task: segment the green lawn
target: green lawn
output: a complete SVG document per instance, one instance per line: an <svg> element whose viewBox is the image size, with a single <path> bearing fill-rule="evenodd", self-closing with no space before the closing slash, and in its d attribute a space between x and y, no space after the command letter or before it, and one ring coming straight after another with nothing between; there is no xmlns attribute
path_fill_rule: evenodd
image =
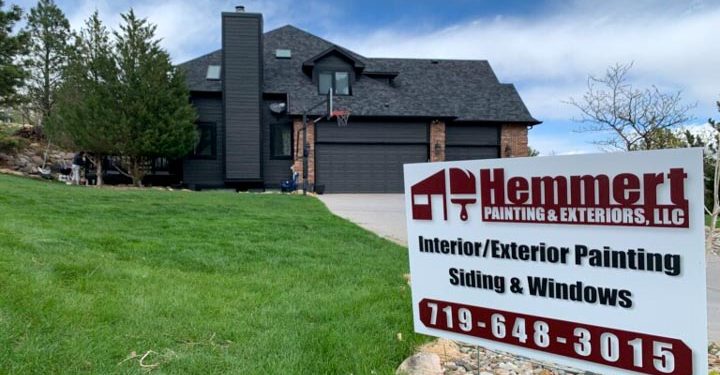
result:
<svg viewBox="0 0 720 375"><path fill-rule="evenodd" d="M137 373L350 374L390 373L425 338L413 334L409 289L402 277L407 269L407 251L330 214L317 199L275 194L196 193L82 188L0 175L0 373ZM141 364L158 366L141 368L140 356L152 350Z"/></svg>

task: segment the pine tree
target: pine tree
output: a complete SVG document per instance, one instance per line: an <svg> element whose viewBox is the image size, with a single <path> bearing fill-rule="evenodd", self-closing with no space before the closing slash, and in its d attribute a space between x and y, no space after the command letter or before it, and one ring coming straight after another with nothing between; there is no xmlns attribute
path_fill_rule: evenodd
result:
<svg viewBox="0 0 720 375"><path fill-rule="evenodd" d="M40 0L35 7L31 9L27 17L27 25L25 30L29 37L29 46L28 65L29 71L27 97L28 106L26 112L28 118L35 118L34 124L42 130L42 126L52 110L55 103L57 90L61 82L61 74L68 61L70 37L70 25L62 10L51 0Z"/></svg>
<svg viewBox="0 0 720 375"><path fill-rule="evenodd" d="M26 73L21 60L27 52L27 42L28 38L26 32L13 33L13 29L16 24L22 17L22 11L20 7L16 5L12 5L8 10L4 9L5 2L0 0L0 106L5 107L9 107L15 105L20 102L20 98L18 94L18 90L23 84Z"/></svg>
<svg viewBox="0 0 720 375"><path fill-rule="evenodd" d="M117 96L118 86L118 71L114 60L113 49L109 33L96 12L86 22L84 27L74 38L74 44L68 56L68 62L63 72L63 82L58 91L55 106L47 121L47 132L56 142L73 149L86 151L96 167L97 184L102 185L103 168L102 162L105 156L116 155L119 151L117 144L121 138L122 114L119 109Z"/></svg>
<svg viewBox="0 0 720 375"><path fill-rule="evenodd" d="M138 18L132 9L127 13L122 15L123 23L115 34L116 59L119 70L118 104L122 114L122 140L118 143L119 154L123 156L134 184L139 186L152 159L159 157L175 158L186 155L194 146L197 140L197 135L194 123L196 114L188 99L189 94L183 73L172 65L169 54L159 46L159 40L155 38L156 26L151 24L145 19Z"/></svg>

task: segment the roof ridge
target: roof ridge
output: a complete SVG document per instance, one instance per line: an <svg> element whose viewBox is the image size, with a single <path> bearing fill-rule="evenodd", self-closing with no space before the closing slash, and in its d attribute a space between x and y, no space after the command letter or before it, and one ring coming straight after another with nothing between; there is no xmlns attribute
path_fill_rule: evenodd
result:
<svg viewBox="0 0 720 375"><path fill-rule="evenodd" d="M462 59L440 58L424 58L408 57L404 58L384 57L365 57L369 60L393 60L416 61L439 61L468 62L485 62L489 63L489 59Z"/></svg>
<svg viewBox="0 0 720 375"><path fill-rule="evenodd" d="M298 28L297 27L290 24L285 24L285 25L277 27L273 29L266 31L263 33L264 35L272 33L274 33L283 29L289 29L287 28L296 29L301 31L303 31Z"/></svg>
<svg viewBox="0 0 720 375"><path fill-rule="evenodd" d="M175 64L177 66L184 65L190 62L201 59L216 53L221 52L222 52L222 48L220 48L202 55L196 57L185 61L181 63Z"/></svg>
<svg viewBox="0 0 720 375"><path fill-rule="evenodd" d="M289 24L285 25L266 32L263 34L265 35L279 31L285 29L289 29L297 31L328 44L333 47L337 47L351 54L356 56L361 59L367 59L367 57L337 43L331 41L322 37L300 28L296 26Z"/></svg>

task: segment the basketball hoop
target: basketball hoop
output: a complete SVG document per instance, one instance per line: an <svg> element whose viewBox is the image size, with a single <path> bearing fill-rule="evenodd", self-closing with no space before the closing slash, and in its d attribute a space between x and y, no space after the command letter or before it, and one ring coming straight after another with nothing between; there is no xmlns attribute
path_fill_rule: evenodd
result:
<svg viewBox="0 0 720 375"><path fill-rule="evenodd" d="M338 110L334 110L331 114L331 117L335 117L338 127L345 127L348 125L348 121L351 113L351 111L346 109L336 109Z"/></svg>

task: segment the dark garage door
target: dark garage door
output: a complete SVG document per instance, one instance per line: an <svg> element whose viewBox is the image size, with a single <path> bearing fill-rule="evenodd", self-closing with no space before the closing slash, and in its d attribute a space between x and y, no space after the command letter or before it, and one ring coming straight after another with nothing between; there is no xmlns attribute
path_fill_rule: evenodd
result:
<svg viewBox="0 0 720 375"><path fill-rule="evenodd" d="M321 123L316 129L317 140L316 145L316 184L324 186L326 193L403 193L403 163L426 162L428 157L427 137L428 138L427 124L422 122L406 121L381 122L359 119L352 119L347 127L340 128L330 123Z"/></svg>
<svg viewBox="0 0 720 375"><path fill-rule="evenodd" d="M410 145L396 144L392 145L376 144L316 144L316 179L318 185L324 185L326 193L403 193L403 163L427 162L427 145Z"/></svg>
<svg viewBox="0 0 720 375"><path fill-rule="evenodd" d="M481 159L498 158L498 148L494 146L448 146L446 149L446 161L469 160Z"/></svg>
<svg viewBox="0 0 720 375"><path fill-rule="evenodd" d="M446 126L446 150L445 161L499 158L499 126L492 124L461 123Z"/></svg>

